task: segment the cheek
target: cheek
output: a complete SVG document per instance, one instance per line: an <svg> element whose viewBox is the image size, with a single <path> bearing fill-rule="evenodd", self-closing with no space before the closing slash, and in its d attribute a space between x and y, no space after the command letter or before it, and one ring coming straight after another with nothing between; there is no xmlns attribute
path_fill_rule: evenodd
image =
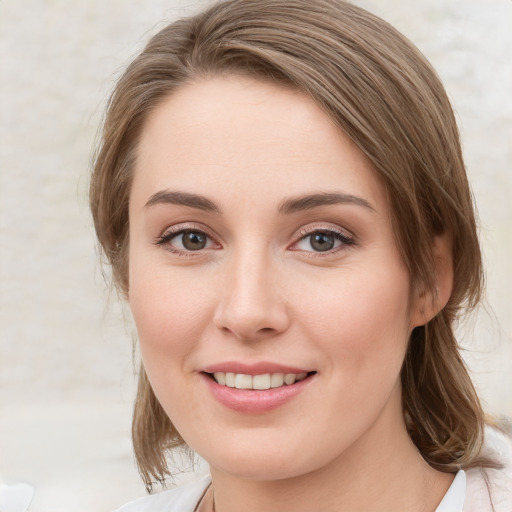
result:
<svg viewBox="0 0 512 512"><path fill-rule="evenodd" d="M393 272L377 270L365 273L347 272L337 283L333 280L324 287L322 295L317 295L305 305L303 321L309 325L310 337L320 344L323 352L330 354L332 366L343 366L344 370L343 375L350 375L353 379L376 377L384 372L398 373L406 350L409 334L408 300L409 296L409 281L407 273L399 267Z"/></svg>
<svg viewBox="0 0 512 512"><path fill-rule="evenodd" d="M131 273L129 303L136 326L143 365L155 395L179 431L188 431L194 423L201 424L201 419L197 416L200 409L196 396L187 376L194 374L193 357L205 327L204 320L208 301L204 294L200 294L191 283L174 278L158 276L151 272L139 272L135 266Z"/></svg>
<svg viewBox="0 0 512 512"><path fill-rule="evenodd" d="M374 424L390 402L391 397L396 397L399 392L400 373L409 338L408 317L408 277L399 272L394 279L379 272L373 272L363 279L345 279L343 283L331 289L332 293L321 302L311 302L310 339L314 340L319 351L328 356L324 373L330 389L335 390L324 397L328 402L325 412L325 424L341 425L347 435L339 442L348 443L358 438L369 426ZM399 414L399 399L393 401L395 414Z"/></svg>
<svg viewBox="0 0 512 512"><path fill-rule="evenodd" d="M204 327L204 320L210 307L210 301L199 279L190 279L185 275L182 279L179 272L158 273L138 266L135 261L130 270L130 281L129 304L136 324L143 360L148 372L163 371L173 365L182 365L186 363L186 355L192 352Z"/></svg>

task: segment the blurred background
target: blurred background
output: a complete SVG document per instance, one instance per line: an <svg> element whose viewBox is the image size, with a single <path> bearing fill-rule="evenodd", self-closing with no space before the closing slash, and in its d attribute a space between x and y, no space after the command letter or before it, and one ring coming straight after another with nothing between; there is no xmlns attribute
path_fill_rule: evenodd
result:
<svg viewBox="0 0 512 512"><path fill-rule="evenodd" d="M132 354L133 329L128 315L103 279L87 205L87 190L92 148L108 94L121 71L157 29L178 16L194 13L205 1L139 0L0 0L0 477L28 481L37 488L30 512L105 512L145 493L135 469L130 440L131 411L135 388L135 375ZM475 318L460 328L466 359L488 412L512 417L512 126L512 0L363 0L355 2L391 22L414 42L435 65L453 101L463 138L466 160L480 214L482 239L487 269L487 304Z"/></svg>

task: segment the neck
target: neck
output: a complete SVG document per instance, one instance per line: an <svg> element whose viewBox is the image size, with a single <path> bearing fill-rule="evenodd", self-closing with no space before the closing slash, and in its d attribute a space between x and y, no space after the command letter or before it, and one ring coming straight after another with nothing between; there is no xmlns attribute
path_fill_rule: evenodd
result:
<svg viewBox="0 0 512 512"><path fill-rule="evenodd" d="M199 510L211 512L237 512L242 509L246 512L281 512L288 509L297 512L309 512L316 509L325 512L376 510L380 512L402 510L413 512L433 512L451 484L454 476L436 471L426 463L408 436L401 414L393 417L401 419L380 418L357 442L326 466L303 475L281 480L266 481L241 478L211 466L213 489L207 495Z"/></svg>

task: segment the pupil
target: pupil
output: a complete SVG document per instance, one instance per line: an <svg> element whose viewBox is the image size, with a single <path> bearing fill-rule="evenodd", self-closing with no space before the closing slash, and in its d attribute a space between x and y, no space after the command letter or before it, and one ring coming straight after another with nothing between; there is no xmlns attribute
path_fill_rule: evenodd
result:
<svg viewBox="0 0 512 512"><path fill-rule="evenodd" d="M311 244L312 248L316 251L328 251L334 247L334 237L331 235L323 233L319 233L311 236Z"/></svg>
<svg viewBox="0 0 512 512"><path fill-rule="evenodd" d="M182 234L182 242L184 247L189 250L198 250L203 249L206 245L206 236L198 232L189 231Z"/></svg>

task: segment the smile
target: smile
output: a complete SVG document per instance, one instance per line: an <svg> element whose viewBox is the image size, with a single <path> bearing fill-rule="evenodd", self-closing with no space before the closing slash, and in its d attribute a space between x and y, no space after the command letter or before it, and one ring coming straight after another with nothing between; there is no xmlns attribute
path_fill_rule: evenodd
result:
<svg viewBox="0 0 512 512"><path fill-rule="evenodd" d="M296 382L304 380L309 374L305 372L296 374L294 373L269 373L257 375L252 375L237 373L232 373L216 372L211 374L217 384L232 388L248 390L265 390L292 385Z"/></svg>
<svg viewBox="0 0 512 512"><path fill-rule="evenodd" d="M212 396L222 405L239 413L250 414L257 414L266 413L282 406L299 395L316 381L317 371L306 372L297 368L285 367L279 364L263 364L250 366L239 364L222 364L223 368L212 367L204 370L200 373ZM223 369L227 370L226 366L237 368L230 368L239 372L219 371ZM268 373L263 373L266 369Z"/></svg>

